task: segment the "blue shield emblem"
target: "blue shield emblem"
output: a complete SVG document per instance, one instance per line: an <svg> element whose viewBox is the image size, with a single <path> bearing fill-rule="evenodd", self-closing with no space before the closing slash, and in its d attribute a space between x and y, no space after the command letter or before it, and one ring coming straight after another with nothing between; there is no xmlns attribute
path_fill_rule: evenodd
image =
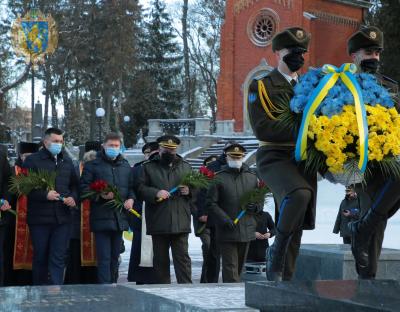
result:
<svg viewBox="0 0 400 312"><path fill-rule="evenodd" d="M255 102L257 99L257 94L252 92L250 94L249 92L248 99L249 103L251 103L251 104Z"/></svg>
<svg viewBox="0 0 400 312"><path fill-rule="evenodd" d="M48 26L48 21L22 21L21 25L25 36L25 40L26 48L33 54L40 54L46 51L48 46L49 33Z"/></svg>

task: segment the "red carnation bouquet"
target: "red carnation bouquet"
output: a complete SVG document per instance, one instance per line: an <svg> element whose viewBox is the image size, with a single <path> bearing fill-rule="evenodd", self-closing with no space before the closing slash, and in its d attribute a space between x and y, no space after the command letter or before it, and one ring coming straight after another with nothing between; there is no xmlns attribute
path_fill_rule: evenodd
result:
<svg viewBox="0 0 400 312"><path fill-rule="evenodd" d="M205 176L209 179L214 179L215 175L215 173L211 170L209 169L205 166L201 166L199 169L199 171L201 174Z"/></svg>
<svg viewBox="0 0 400 312"><path fill-rule="evenodd" d="M121 212L124 207L124 202L119 193L118 189L114 186L109 184L104 180L96 180L89 185L89 189L90 191L86 193L81 196L82 199L93 198L97 201L99 200L101 195L104 195L109 193L113 193L114 197L113 199L108 201L108 205L115 209L117 209ZM137 211L132 208L127 211L133 214L141 220L141 215Z"/></svg>

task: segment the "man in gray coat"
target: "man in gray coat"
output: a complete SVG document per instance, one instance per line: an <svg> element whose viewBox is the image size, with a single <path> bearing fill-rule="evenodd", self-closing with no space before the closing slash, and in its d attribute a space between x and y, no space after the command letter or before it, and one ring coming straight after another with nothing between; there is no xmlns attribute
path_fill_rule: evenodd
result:
<svg viewBox="0 0 400 312"><path fill-rule="evenodd" d="M191 283L191 261L188 251L188 237L191 230L191 213L190 209L191 195L191 191L187 185L181 185L182 178L187 174L191 172L191 166L178 155L176 154L176 150L181 141L175 136L166 135L157 139L159 146L159 156L143 163L142 170L138 185L138 194L146 203L146 218L147 234L152 236L154 256L153 263L155 274L155 283L160 284L167 284L171 283L169 250L171 247L173 260L176 276L178 283ZM170 192L174 187L178 187L177 192Z"/></svg>
<svg viewBox="0 0 400 312"><path fill-rule="evenodd" d="M243 208L240 204L242 196L246 193L256 189L258 185L258 181L256 176L243 161L246 149L241 145L236 143L228 146L225 151L227 156L227 166L222 168L216 175L216 183L212 185L207 194L207 205L216 222L217 238L221 253L222 259L222 277L224 283L240 282L240 276L246 259L250 241L255 240L256 225L257 225L255 214L262 211L263 203L248 203L245 209L245 213L241 219L236 223L235 220L241 212Z"/></svg>

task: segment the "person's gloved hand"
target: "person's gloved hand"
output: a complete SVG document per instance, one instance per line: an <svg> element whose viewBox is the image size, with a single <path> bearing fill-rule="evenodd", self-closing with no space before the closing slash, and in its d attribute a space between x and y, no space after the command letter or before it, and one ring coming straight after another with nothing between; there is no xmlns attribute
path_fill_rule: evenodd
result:
<svg viewBox="0 0 400 312"><path fill-rule="evenodd" d="M223 227L227 230L231 230L231 231L235 229L236 227L236 226L232 220L230 219L229 219L225 221L223 225Z"/></svg>
<svg viewBox="0 0 400 312"><path fill-rule="evenodd" d="M246 207L247 212L253 213L257 213L258 211L258 205L254 203L249 203Z"/></svg>

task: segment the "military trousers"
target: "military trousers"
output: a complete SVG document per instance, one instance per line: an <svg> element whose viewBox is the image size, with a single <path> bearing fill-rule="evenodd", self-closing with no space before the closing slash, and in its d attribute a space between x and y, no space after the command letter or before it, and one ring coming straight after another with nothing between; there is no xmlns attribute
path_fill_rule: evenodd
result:
<svg viewBox="0 0 400 312"><path fill-rule="evenodd" d="M285 281L290 281L292 278L294 274L296 265L297 258L299 254L299 250L301 245L301 240L303 232L302 230L298 230L293 233L290 239L290 240L285 258L284 269L282 279Z"/></svg>
<svg viewBox="0 0 400 312"><path fill-rule="evenodd" d="M5 226L0 226L0 286L3 286L4 280L4 246L5 230Z"/></svg>
<svg viewBox="0 0 400 312"><path fill-rule="evenodd" d="M384 176L380 171L375 173L374 178L367 182L366 188L362 188L361 184L356 186L356 190L357 194L367 194L371 200L361 207L362 213L364 216L370 208L379 215L384 216L385 221L378 223L375 228L371 228L369 232L373 233L370 239L369 246L369 261L368 276L371 278L375 278L377 273L378 263L381 252L385 231L387 223L387 219L394 215L398 210L400 206L400 195L399 191L400 185L400 181L396 180L391 180Z"/></svg>
<svg viewBox="0 0 400 312"><path fill-rule="evenodd" d="M155 284L171 284L169 250L171 247L174 268L176 276L177 282L182 284L185 283L192 283L191 274L191 259L188 252L188 233L182 233L178 234L158 234L152 235L153 247L153 262L155 277Z"/></svg>
<svg viewBox="0 0 400 312"><path fill-rule="evenodd" d="M249 242L219 242L220 250L222 258L222 278L224 283L233 283L240 282L241 278L241 274L243 269L244 264L246 260L249 246Z"/></svg>

